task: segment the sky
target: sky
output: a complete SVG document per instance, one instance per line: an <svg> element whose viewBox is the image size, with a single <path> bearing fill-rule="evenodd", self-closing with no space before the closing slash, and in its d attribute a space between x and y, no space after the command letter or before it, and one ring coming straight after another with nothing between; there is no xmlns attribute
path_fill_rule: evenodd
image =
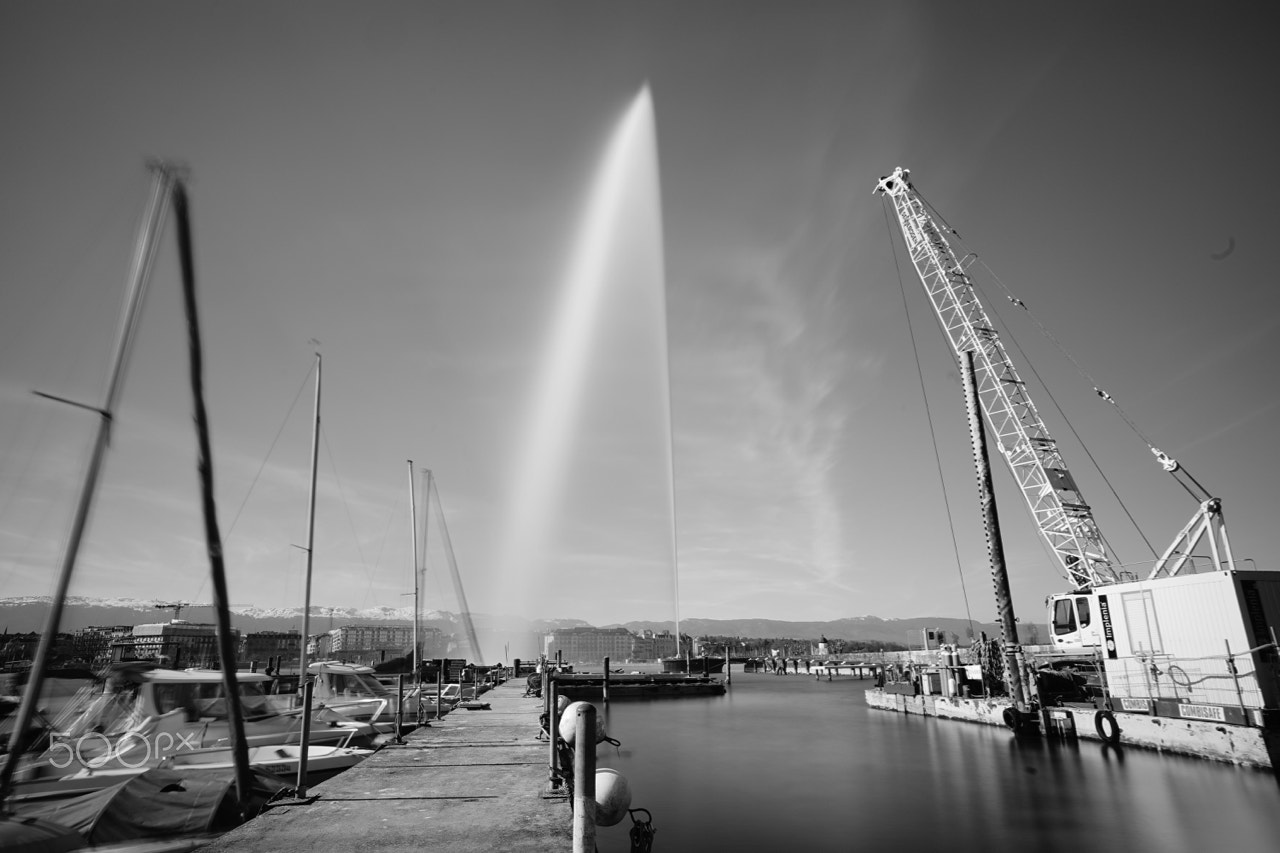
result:
<svg viewBox="0 0 1280 853"><path fill-rule="evenodd" d="M0 14L0 597L50 594L96 424L90 413L33 396L32 389L100 404L133 242L150 181L146 158L167 157L188 167L215 477L233 606L299 607L303 594L315 352L324 356L312 602L321 607L406 607L413 580L409 485L423 514L422 469L432 470L470 610L608 623L693 617L825 620L857 615L995 618L958 371L873 186L899 165L983 263L974 277L1006 334L1036 402L1121 564L1149 563L1197 508L1094 386L1104 388L1141 432L1223 499L1235 554L1247 567L1276 568L1277 298L1269 249L1280 177L1273 151L1276 54L1247 10L1191 4L740 2L93 3L9 1ZM178 269L171 224L161 244L72 595L209 602ZM558 410L556 470L529 464L548 354L614 127L645 87L652 99L657 180L656 284L603 286L575 364L577 404ZM1022 619L1041 621L1044 596L1065 588L1003 468L995 479L1015 603ZM423 608L458 609L436 520L426 530ZM538 505L538 541L523 558L511 541L517 493ZM522 491L521 470L555 485Z"/></svg>

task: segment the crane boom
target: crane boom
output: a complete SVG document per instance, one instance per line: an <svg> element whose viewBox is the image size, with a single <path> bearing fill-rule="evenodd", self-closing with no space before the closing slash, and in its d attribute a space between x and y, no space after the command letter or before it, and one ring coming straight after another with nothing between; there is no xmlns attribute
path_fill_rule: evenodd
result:
<svg viewBox="0 0 1280 853"><path fill-rule="evenodd" d="M970 281L962 259L958 259L938 225L910 183L908 171L899 167L878 182L875 191L886 196L893 204L910 258L956 356L972 350L979 397L986 420L1029 508L1037 526L1074 588L1078 591L1119 581L1091 510L1067 468L1056 444L1040 417Z"/></svg>

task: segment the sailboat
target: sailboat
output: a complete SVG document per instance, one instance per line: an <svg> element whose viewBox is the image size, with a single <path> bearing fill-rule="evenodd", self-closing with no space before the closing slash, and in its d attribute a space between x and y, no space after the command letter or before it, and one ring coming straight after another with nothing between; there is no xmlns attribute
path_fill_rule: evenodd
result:
<svg viewBox="0 0 1280 853"><path fill-rule="evenodd" d="M213 499L211 454L203 392L202 350L195 302L194 265L186 189L179 172L168 164L154 164L152 189L133 255L123 317L116 342L103 405L91 406L45 394L41 395L98 413L98 426L49 611L28 682L18 710L7 754L0 770L0 803L9 796L21 756L20 742L33 717L60 624L62 612L108 446L114 410L122 392L124 367L138 327L141 305L157 253L158 239L168 209L172 206L177 222L178 249L188 330L191 379L197 429L202 502L217 618L219 657L224 661L234 661L226 583ZM230 703L231 734L230 757L233 766L236 810L242 818L247 816L256 784L248 762L241 711L237 701ZM0 819L0 842L20 828L21 820ZM237 693L235 673L227 666L221 673L226 692L231 696Z"/></svg>
<svg viewBox="0 0 1280 853"><path fill-rule="evenodd" d="M97 790L118 781L145 774L158 764L185 765L183 774L230 776L235 793L233 810L242 820L252 815L256 795L270 796L282 788L278 781L265 786L251 764L272 772L295 753L300 764L315 749L342 751L342 760L358 760L371 752L343 746L320 747L289 745L289 719L274 720L274 731L249 728L260 739L251 751L245 723L245 688L266 677L235 672L226 581L213 496L211 450L203 394L202 358L194 290L194 266L185 186L176 170L164 164L157 164L146 214L135 247L123 318L102 407L88 406L46 394L41 395L99 413L98 428L47 620L0 773L0 802L16 791L15 801L63 796L82 790ZM137 327L142 301L157 251L157 240L170 204L177 218L179 253L190 348L192 391L195 402L202 503L213 584L219 658L226 663L219 671L161 671L144 676L140 683L154 689L136 691L142 702L151 699L153 707L135 705L125 717L118 737L108 737L103 730L91 729L73 743L55 743L75 761L30 761L17 747L32 718L52 652L78 551L84 534L122 388L124 367ZM158 703L162 682L168 683L167 698L187 692L212 704L161 710ZM206 735L220 719L222 736L210 749L191 727L202 726ZM0 848L8 844L12 830L24 821L0 818ZM190 749L161 749L177 741ZM96 750L83 748L86 738L95 742ZM145 745L146 756L135 754Z"/></svg>

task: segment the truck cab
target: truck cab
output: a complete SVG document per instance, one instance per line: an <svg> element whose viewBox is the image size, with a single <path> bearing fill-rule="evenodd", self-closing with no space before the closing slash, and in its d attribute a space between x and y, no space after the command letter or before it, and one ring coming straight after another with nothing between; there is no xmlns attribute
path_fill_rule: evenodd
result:
<svg viewBox="0 0 1280 853"><path fill-rule="evenodd" d="M1055 649L1072 650L1084 647L1097 647L1102 645L1102 636L1096 596L1090 591L1050 595L1046 600L1051 638L1050 642Z"/></svg>

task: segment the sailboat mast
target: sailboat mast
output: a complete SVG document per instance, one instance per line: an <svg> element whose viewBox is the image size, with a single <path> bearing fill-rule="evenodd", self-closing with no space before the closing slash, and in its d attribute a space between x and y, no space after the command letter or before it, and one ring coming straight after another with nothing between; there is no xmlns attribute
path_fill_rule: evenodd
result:
<svg viewBox="0 0 1280 853"><path fill-rule="evenodd" d="M217 521L210 431L203 389L203 357L195 289L194 261L188 200L184 182L177 180L172 195L176 220L185 312L187 318L190 372L198 445L198 467L207 550L210 561L217 630L218 653L231 728L231 746L235 769L235 784L238 802L244 817L252 783L235 660L235 646L231 627L229 598L221 536Z"/></svg>
<svg viewBox="0 0 1280 853"><path fill-rule="evenodd" d="M99 418L96 437L77 506L57 582L26 688L19 706L4 762L0 770L0 804L8 793L18 759L22 752L21 741L31 722L42 690L44 677L57 635L71 577L87 522L109 439L114 413L123 385L123 371L135 334L141 307L154 263L164 219L175 178L173 171L166 164L156 163L151 166L154 172L152 188L135 246L125 301L104 403L97 411Z"/></svg>
<svg viewBox="0 0 1280 853"><path fill-rule="evenodd" d="M306 679L308 662L307 646L309 641L315 516L318 461L318 445L320 436L321 388L321 355L317 351L313 436L311 461L306 556L306 564L304 602L298 685L298 695L301 696Z"/></svg>
<svg viewBox="0 0 1280 853"><path fill-rule="evenodd" d="M419 590L425 580L429 530L430 492L429 488L431 473L430 469L421 469L421 475L424 483L422 491L426 502L422 516L421 556L415 567L415 591ZM418 629L421 610L420 605L415 600L415 629ZM419 709L421 712L422 699L420 690L419 693Z"/></svg>
<svg viewBox="0 0 1280 853"><path fill-rule="evenodd" d="M471 653L474 657L473 662L478 663L483 659L472 617L462 584L443 511L442 505L434 479L430 471L428 471L428 501L433 493L435 497L435 513L452 581Z"/></svg>
<svg viewBox="0 0 1280 853"><path fill-rule="evenodd" d="M419 592L418 572L419 560L417 529L417 516L413 476L413 460L407 460L409 472L410 522L412 544L413 600L414 610L412 632L412 663L415 683L418 679L419 665Z"/></svg>

